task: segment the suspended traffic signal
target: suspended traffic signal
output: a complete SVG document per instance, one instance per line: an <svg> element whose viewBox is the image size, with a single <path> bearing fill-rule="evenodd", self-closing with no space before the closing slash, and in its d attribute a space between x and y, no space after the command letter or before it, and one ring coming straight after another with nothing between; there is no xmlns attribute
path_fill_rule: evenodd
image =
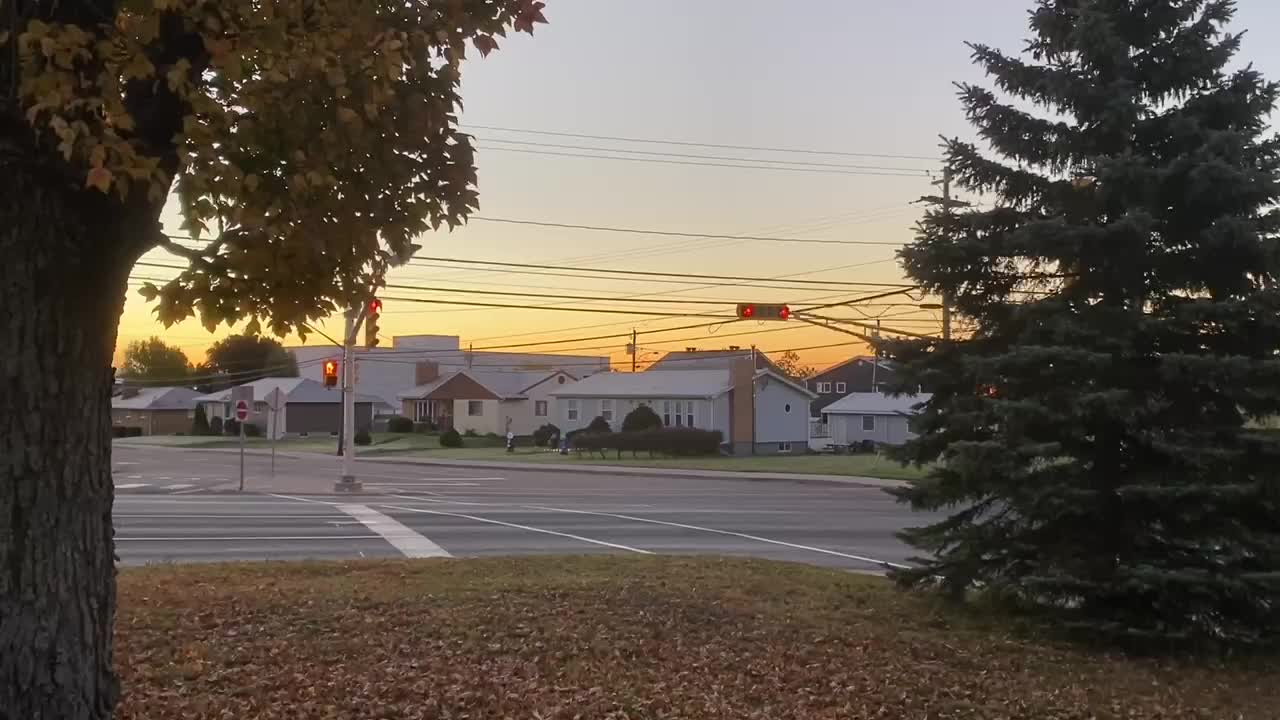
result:
<svg viewBox="0 0 1280 720"><path fill-rule="evenodd" d="M336 387L338 383L338 361L330 359L323 362L323 382L324 386L329 388Z"/></svg>
<svg viewBox="0 0 1280 720"><path fill-rule="evenodd" d="M379 343L379 318L382 305L381 301L375 298L368 303L365 321L365 346L368 348L375 348Z"/></svg>
<svg viewBox="0 0 1280 720"><path fill-rule="evenodd" d="M742 303L737 305L737 318L742 319L773 320L787 320L792 316L788 305L782 304L770 304Z"/></svg>

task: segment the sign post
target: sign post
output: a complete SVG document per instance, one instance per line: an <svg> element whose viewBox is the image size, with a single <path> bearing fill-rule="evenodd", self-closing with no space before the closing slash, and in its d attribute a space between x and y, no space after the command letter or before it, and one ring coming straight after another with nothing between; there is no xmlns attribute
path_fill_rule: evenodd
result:
<svg viewBox="0 0 1280 720"><path fill-rule="evenodd" d="M245 472L244 468L245 458L245 436L244 425L249 413L247 401L242 400L237 400L235 406L235 416L238 422L240 458L239 469L239 491L243 492L245 480Z"/></svg>
<svg viewBox="0 0 1280 720"><path fill-rule="evenodd" d="M279 413L283 406L284 402L284 395L278 387L267 394L266 401L270 414L269 416L268 431L270 435L271 445L271 477L274 478L276 443L276 437L278 433Z"/></svg>

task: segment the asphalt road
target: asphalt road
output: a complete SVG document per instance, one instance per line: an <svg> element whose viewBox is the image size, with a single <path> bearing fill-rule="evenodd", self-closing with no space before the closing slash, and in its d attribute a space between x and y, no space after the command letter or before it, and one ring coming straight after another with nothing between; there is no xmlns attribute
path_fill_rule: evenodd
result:
<svg viewBox="0 0 1280 720"><path fill-rule="evenodd" d="M117 552L122 563L382 557L478 556L504 554L651 553L741 555L862 570L881 570L885 563L905 563L912 551L893 537L895 530L924 521L875 488L757 481L525 471L425 467L382 463L360 463L359 474L369 492L352 497L309 492L273 491L267 481L268 457L247 456L248 493L236 493L238 458L234 453L116 448L115 459ZM332 459L279 457L276 469L278 484L331 486L336 467Z"/></svg>

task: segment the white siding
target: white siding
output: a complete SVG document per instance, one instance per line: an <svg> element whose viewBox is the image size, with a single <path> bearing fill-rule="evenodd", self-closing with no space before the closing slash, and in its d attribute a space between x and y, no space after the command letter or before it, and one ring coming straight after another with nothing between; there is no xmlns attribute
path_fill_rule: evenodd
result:
<svg viewBox="0 0 1280 720"><path fill-rule="evenodd" d="M479 434L495 433L500 435L505 433L505 416L498 400L481 400L477 401L461 400L454 400L454 413L453 420L455 428L460 432L471 430ZM478 416L468 416L468 405L471 401L481 403L482 414Z"/></svg>
<svg viewBox="0 0 1280 720"><path fill-rule="evenodd" d="M809 397L797 389L770 376L756 380L756 444L790 442L795 444L793 451L800 452L807 446L809 435Z"/></svg>
<svg viewBox="0 0 1280 720"><path fill-rule="evenodd" d="M830 414L829 419L833 445L849 445L862 442L864 440L893 445L900 445L913 436L908 429L908 418L894 415L875 415L875 430L863 430L863 415L843 414Z"/></svg>

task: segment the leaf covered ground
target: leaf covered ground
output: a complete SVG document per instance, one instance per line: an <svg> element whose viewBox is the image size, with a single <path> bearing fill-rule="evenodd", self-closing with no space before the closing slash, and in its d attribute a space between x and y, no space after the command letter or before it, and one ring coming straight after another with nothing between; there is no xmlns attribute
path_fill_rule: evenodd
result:
<svg viewBox="0 0 1280 720"><path fill-rule="evenodd" d="M1237 663L1231 666L1102 656L994 628L991 622L900 593L880 579L809 567L744 560L593 556L397 562L158 566L121 572L116 656L124 693L118 715L123 720L191 718L434 718L621 719L656 718L1004 719L1272 719L1280 717L1280 673L1272 662Z"/></svg>

